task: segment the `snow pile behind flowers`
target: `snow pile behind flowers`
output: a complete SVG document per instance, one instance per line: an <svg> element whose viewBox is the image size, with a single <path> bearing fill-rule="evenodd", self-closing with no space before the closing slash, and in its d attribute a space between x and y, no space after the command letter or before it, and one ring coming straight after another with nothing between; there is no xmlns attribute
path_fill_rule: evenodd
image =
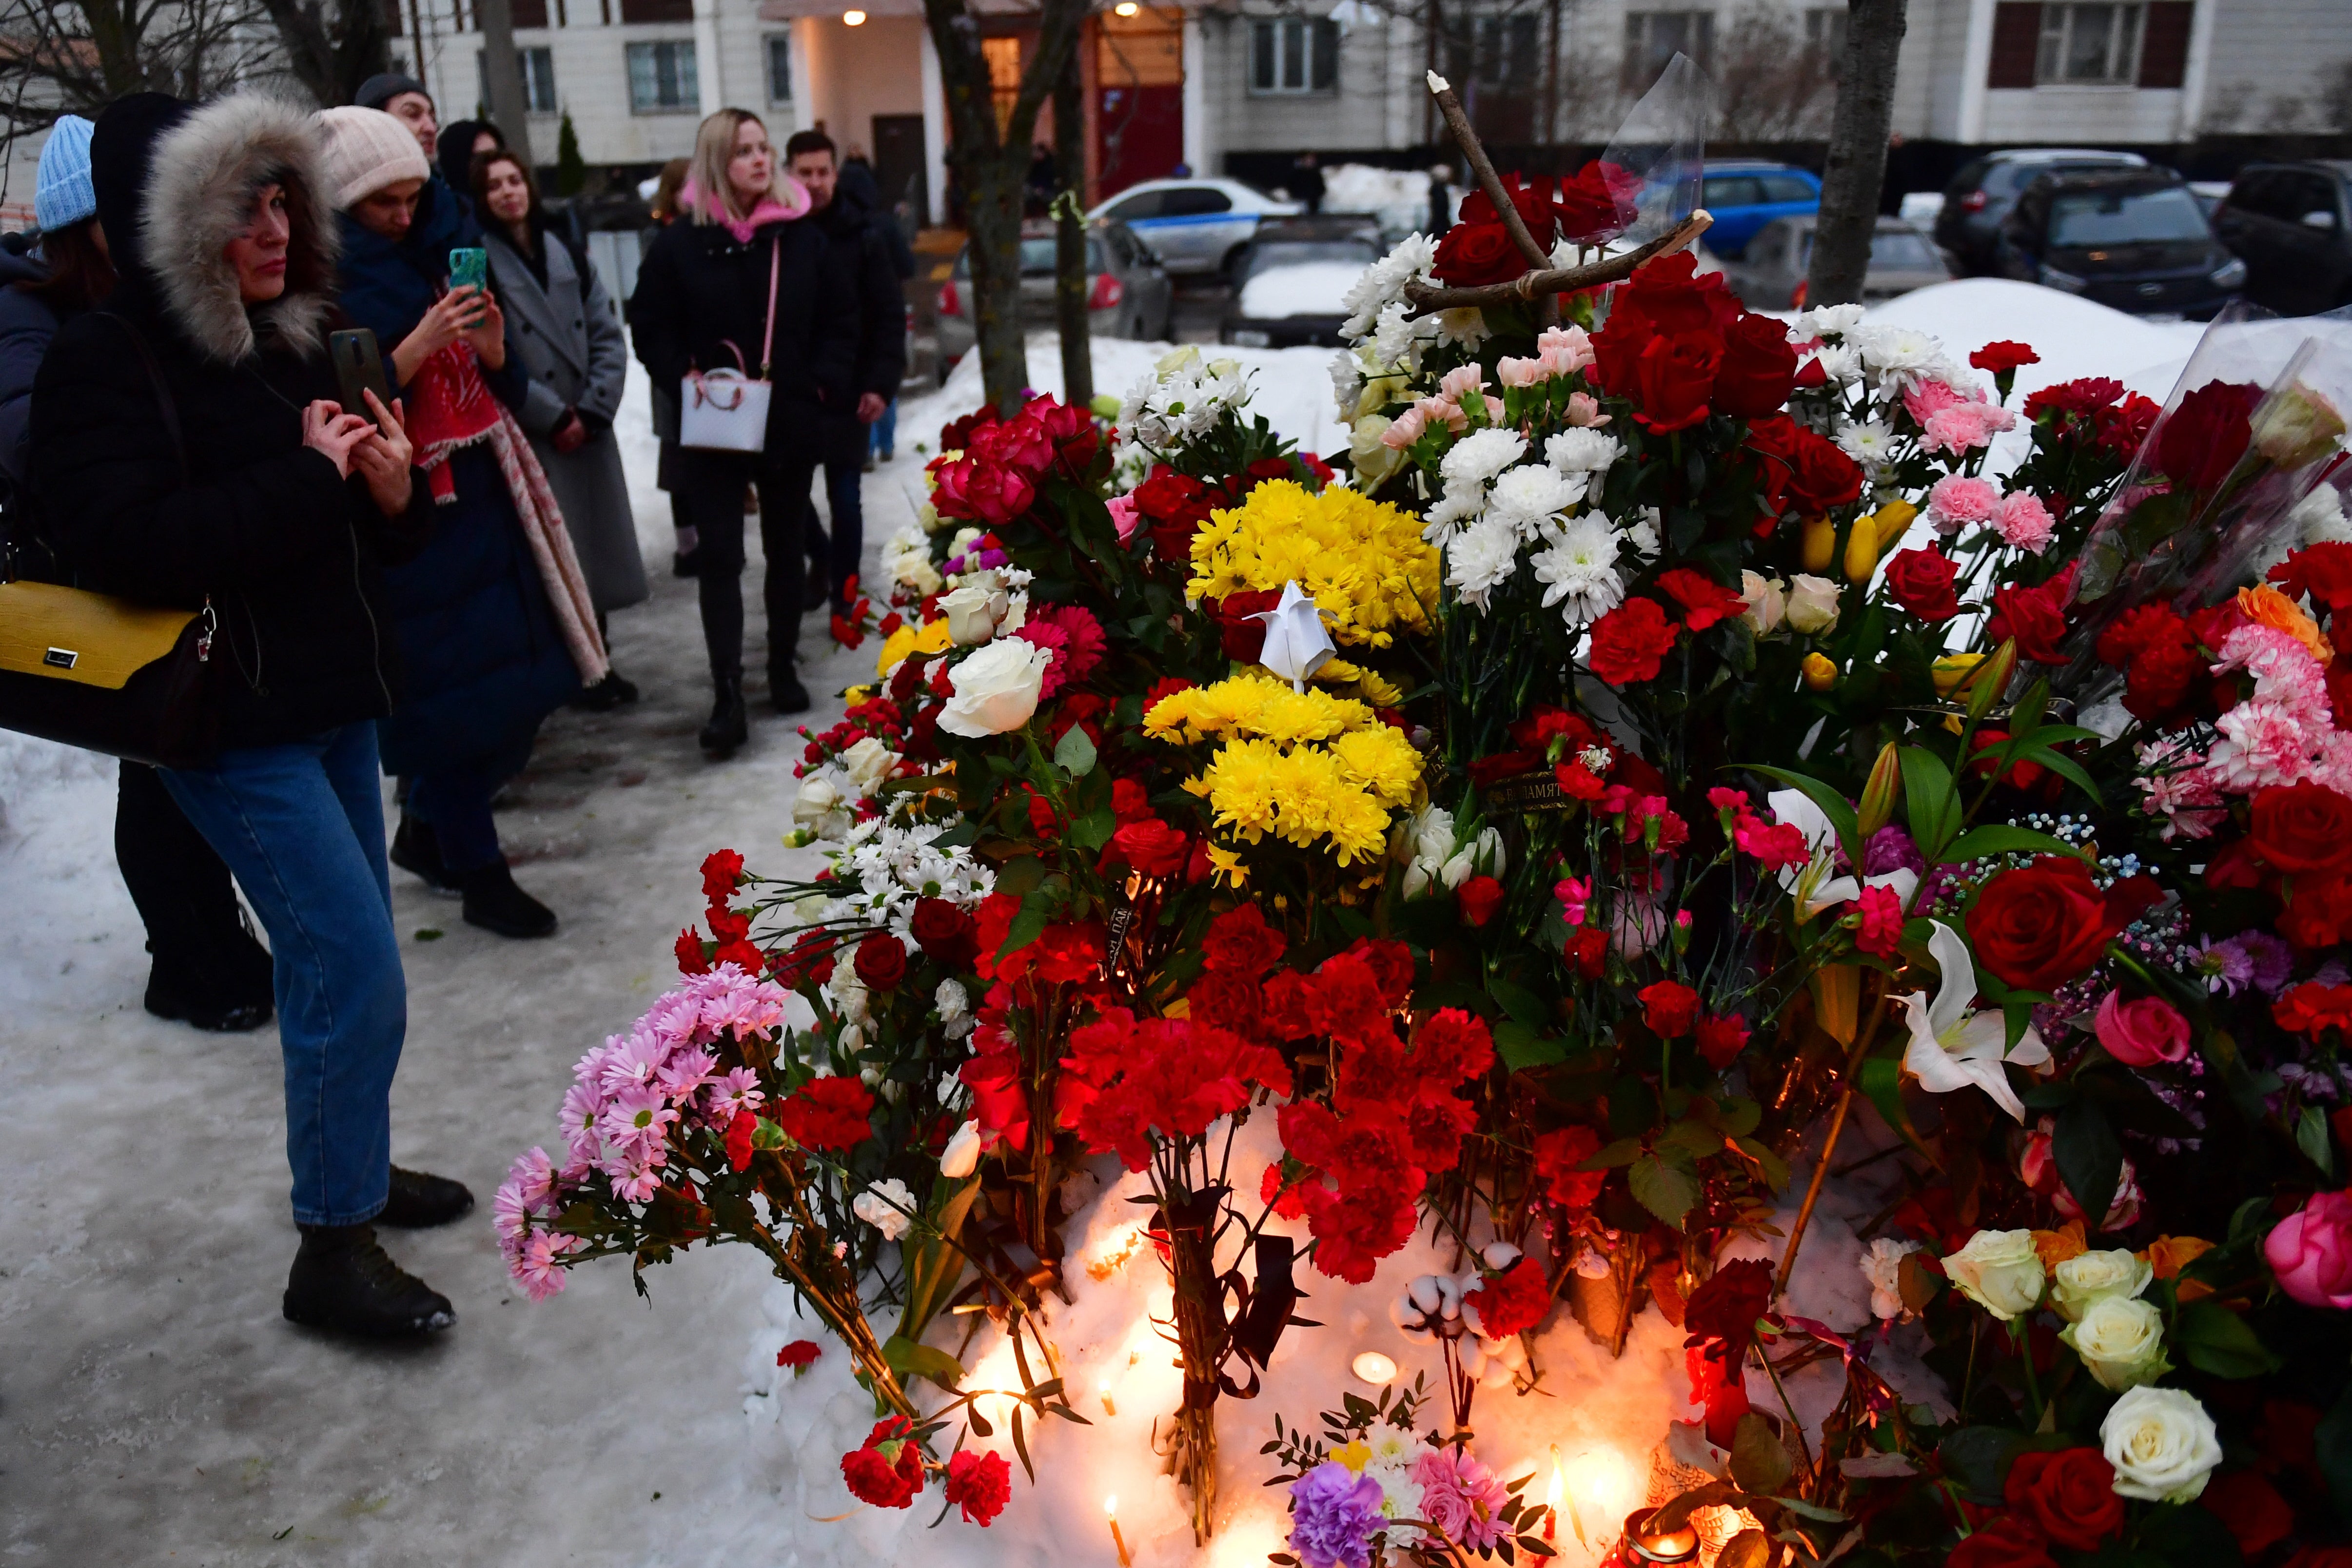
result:
<svg viewBox="0 0 2352 1568"><path fill-rule="evenodd" d="M770 1288L743 1359L747 1433L733 1498L714 1498L703 1527L682 1537L677 1560L797 1568L1101 1568L1116 1560L1103 1510L1108 1496L1139 1568L1257 1568L1289 1531L1285 1490L1262 1485L1278 1467L1258 1449L1274 1436L1274 1415L1315 1434L1346 1391L1378 1397L1349 1368L1359 1352L1377 1350L1396 1363L1400 1387L1424 1373L1432 1394L1420 1427L1444 1426L1443 1371L1436 1346L1408 1342L1387 1310L1415 1275L1459 1270L1452 1247L1432 1245L1426 1226L1364 1286L1352 1287L1302 1268L1299 1315L1322 1324L1285 1333L1257 1399L1219 1401L1220 1512L1215 1538L1195 1550L1183 1496L1151 1453L1152 1428L1176 1408L1181 1386L1172 1347L1150 1321L1171 1311L1168 1278L1141 1231L1146 1179L1121 1172L1067 1226L1070 1305L1052 1304L1048 1330L1074 1402L1093 1425L1024 1420L1037 1485L1015 1478L1010 1505L989 1531L928 1527L941 1507L936 1483L905 1511L862 1506L846 1492L839 1463L874 1425L874 1402L852 1382L850 1360L782 1285ZM1622 1356L1612 1360L1560 1306L1528 1343L1541 1384L1523 1396L1509 1387L1480 1389L1472 1415L1476 1454L1507 1480L1534 1472L1528 1494L1541 1499L1557 1447L1586 1543L1563 1515L1561 1568L1593 1568L1627 1512L1645 1500L1651 1456L1675 1420L1693 1420L1681 1332L1652 1308L1636 1317ZM1830 1187L1816 1213L1787 1309L1849 1332L1869 1323L1869 1289L1854 1230L1891 1195L1865 1173ZM1907 1352L1905 1330L1871 1360L1906 1399L1945 1405L1943 1389ZM1009 1346L986 1322L961 1355L977 1389L1018 1387ZM1260 1114L1239 1134L1232 1164L1237 1188L1254 1192L1263 1166L1279 1152L1271 1115ZM1814 1435L1843 1381L1833 1359L1791 1378L1790 1399ZM998 1431L986 1444L1017 1467L1003 1400L982 1407ZM820 1344L818 1358L797 1373L776 1365L780 1350L800 1340ZM1749 1395L1759 1409L1780 1408L1768 1382L1752 1373ZM1788 1229L1805 1173L1800 1168L1778 1224ZM956 1329L935 1325L929 1340L954 1351ZM1762 1244L1734 1245L1727 1256L1759 1255Z"/></svg>

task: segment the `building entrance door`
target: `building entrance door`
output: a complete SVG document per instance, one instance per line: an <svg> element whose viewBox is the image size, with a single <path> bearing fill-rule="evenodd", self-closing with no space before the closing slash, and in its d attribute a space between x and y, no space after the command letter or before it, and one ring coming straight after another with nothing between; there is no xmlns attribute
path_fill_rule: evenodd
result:
<svg viewBox="0 0 2352 1568"><path fill-rule="evenodd" d="M894 212L904 202L919 227L931 225L926 178L924 120L921 115L874 115L872 121L874 168L885 207Z"/></svg>

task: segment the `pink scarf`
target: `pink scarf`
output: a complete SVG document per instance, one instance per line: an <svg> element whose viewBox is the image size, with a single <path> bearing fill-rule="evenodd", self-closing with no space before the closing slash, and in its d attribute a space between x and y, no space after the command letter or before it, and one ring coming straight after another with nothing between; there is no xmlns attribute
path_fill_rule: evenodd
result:
<svg viewBox="0 0 2352 1568"><path fill-rule="evenodd" d="M804 186L786 174L775 175L771 190L747 217L738 218L730 214L724 202L713 197L705 197L690 176L680 187L679 202L682 208L699 211L708 220L723 226L739 243L747 243L758 228L772 223L799 219L811 212L814 204Z"/></svg>

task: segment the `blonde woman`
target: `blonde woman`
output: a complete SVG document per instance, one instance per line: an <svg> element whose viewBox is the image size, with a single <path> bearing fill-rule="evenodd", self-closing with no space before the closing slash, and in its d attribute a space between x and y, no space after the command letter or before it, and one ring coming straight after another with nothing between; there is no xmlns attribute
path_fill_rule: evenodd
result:
<svg viewBox="0 0 2352 1568"><path fill-rule="evenodd" d="M749 111L728 108L703 121L679 201L680 218L658 234L642 262L629 311L636 353L656 386L676 390L689 375L739 367L773 385L762 450L753 453L679 447L670 478L679 523L697 531L700 607L715 690L713 715L698 737L705 752L729 756L749 739L742 675L744 618L740 581L745 561L743 497L748 483L760 492L767 616L769 700L782 714L804 712L810 700L793 667L803 597L801 531L803 507L821 451L823 416L855 405L853 377L860 339L850 263L806 217L813 204L804 189L782 173L762 121Z"/></svg>

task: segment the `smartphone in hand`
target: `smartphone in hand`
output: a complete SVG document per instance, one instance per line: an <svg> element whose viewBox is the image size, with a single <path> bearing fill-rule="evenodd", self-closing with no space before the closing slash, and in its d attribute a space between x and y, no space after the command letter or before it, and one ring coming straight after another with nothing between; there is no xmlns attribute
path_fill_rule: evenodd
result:
<svg viewBox="0 0 2352 1568"><path fill-rule="evenodd" d="M372 330L362 328L332 331L329 338L331 360L336 373L343 413L360 415L382 428L362 394L372 391L388 409L393 400L377 342Z"/></svg>
<svg viewBox="0 0 2352 1568"><path fill-rule="evenodd" d="M488 251L479 246L451 248L448 258L448 285L452 289L468 286L480 289L487 288L488 268Z"/></svg>

